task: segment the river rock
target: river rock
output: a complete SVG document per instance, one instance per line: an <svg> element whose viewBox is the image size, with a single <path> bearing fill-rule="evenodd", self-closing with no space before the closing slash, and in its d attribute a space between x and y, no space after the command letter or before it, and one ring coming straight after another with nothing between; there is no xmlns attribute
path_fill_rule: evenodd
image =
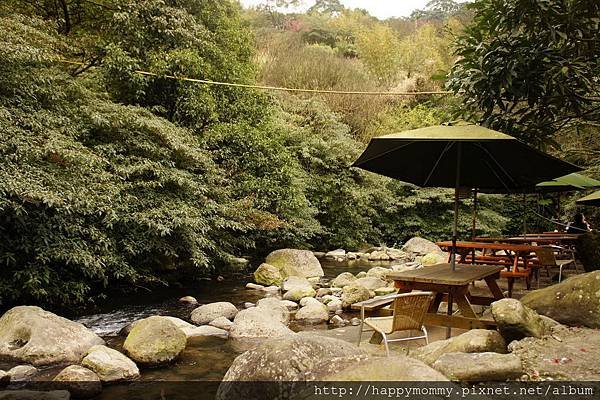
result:
<svg viewBox="0 0 600 400"><path fill-rule="evenodd" d="M315 300L315 302L310 302L298 310L295 315L295 320L311 323L319 323L323 322L328 321L329 317L327 306Z"/></svg>
<svg viewBox="0 0 600 400"><path fill-rule="evenodd" d="M195 297L189 296L185 296L181 298L180 297L179 302L183 303L190 304L194 305L198 303L197 299Z"/></svg>
<svg viewBox="0 0 600 400"><path fill-rule="evenodd" d="M283 298L284 300L295 301L299 301L303 298L308 297L313 297L316 295L316 291L311 287L306 287L302 288L300 287L296 287L284 293Z"/></svg>
<svg viewBox="0 0 600 400"><path fill-rule="evenodd" d="M326 288L325 287L317 289L316 293L316 297L320 298L321 297L329 295L331 295L332 292L330 288Z"/></svg>
<svg viewBox="0 0 600 400"><path fill-rule="evenodd" d="M56 375L53 379L53 387L59 389L68 390L74 398L90 398L95 396L102 392L102 384L98 375L89 369L76 365L72 365L65 368Z"/></svg>
<svg viewBox="0 0 600 400"><path fill-rule="evenodd" d="M514 340L519 340L525 337L533 337L540 338L552 333L551 328L557 323L542 317L530 308L523 305L519 300L513 299L502 299L491 304L491 311L494 319L498 326L498 330L508 343Z"/></svg>
<svg viewBox="0 0 600 400"><path fill-rule="evenodd" d="M262 285L249 282L250 283L247 283L245 287L248 289L257 290L262 290L266 287Z"/></svg>
<svg viewBox="0 0 600 400"><path fill-rule="evenodd" d="M507 347L506 343L502 336L496 331L481 329L474 329L460 335L444 340L436 341L424 346L411 351L410 356L418 359L429 365L431 365L444 354L449 353L477 353L486 352L507 353Z"/></svg>
<svg viewBox="0 0 600 400"><path fill-rule="evenodd" d="M320 277L324 276L322 268L317 258L313 255L311 251L305 250L285 249L280 249L269 254L265 262L276 267L283 273L283 277L294 276L298 276L307 278L312 277Z"/></svg>
<svg viewBox="0 0 600 400"><path fill-rule="evenodd" d="M9 384L10 380L10 376L6 371L2 370L0 370L0 388L2 388Z"/></svg>
<svg viewBox="0 0 600 400"><path fill-rule="evenodd" d="M421 258L421 264L426 267L429 266L445 263L447 263L448 259L448 258L444 253L434 252L430 252Z"/></svg>
<svg viewBox="0 0 600 400"><path fill-rule="evenodd" d="M549 317L561 323L573 326L583 325L592 328L600 328L600 270L574 276L557 284L545 288L531 291L521 298L521 302L539 313Z"/></svg>
<svg viewBox="0 0 600 400"><path fill-rule="evenodd" d="M254 348L245 352L236 358L225 375L217 393L216 399L265 399L280 398L279 388L275 385L239 385L240 381L249 382L270 381L289 382L306 380L306 375L310 370L324 361L342 357L364 355L364 351L352 344L342 340L302 333L290 335L284 338L267 340Z"/></svg>
<svg viewBox="0 0 600 400"><path fill-rule="evenodd" d="M410 262L404 263L403 264L393 265L389 268L393 271L396 272L403 272L408 271L415 270L421 267L421 263L414 261Z"/></svg>
<svg viewBox="0 0 600 400"><path fill-rule="evenodd" d="M10 377L10 381L12 382L27 381L38 372L38 369L31 365L19 365L14 367L7 371L7 373Z"/></svg>
<svg viewBox="0 0 600 400"><path fill-rule="evenodd" d="M343 306L342 300L336 297L335 298L331 300L324 303L329 311L331 312L335 312L339 310L342 310Z"/></svg>
<svg viewBox="0 0 600 400"><path fill-rule="evenodd" d="M134 326L123 344L123 348L130 358L136 362L146 366L153 366L165 364L174 360L186 347L187 338L184 332L171 321L165 318L153 316L139 321Z"/></svg>
<svg viewBox="0 0 600 400"><path fill-rule="evenodd" d="M299 306L298 305L297 303L289 300L281 300L281 304L285 307L286 307L288 311L292 311L297 310Z"/></svg>
<svg viewBox="0 0 600 400"><path fill-rule="evenodd" d="M343 249L338 249L327 252L325 255L326 258L332 258L334 259L339 258L345 258L346 256L346 251Z"/></svg>
<svg viewBox="0 0 600 400"><path fill-rule="evenodd" d="M374 277L382 280L385 281L387 280L387 276L391 271L392 273L391 269L382 267L374 267L367 271L367 277Z"/></svg>
<svg viewBox="0 0 600 400"><path fill-rule="evenodd" d="M502 354L491 352L485 352L483 353L447 353L443 355L433 364L433 368L437 370L453 381L470 382L485 382L514 380L520 378L523 374L523 368L520 357L510 354Z"/></svg>
<svg viewBox="0 0 600 400"><path fill-rule="evenodd" d="M412 255L406 252L399 249L392 248L388 248L387 253L390 259L395 261L406 262L412 261Z"/></svg>
<svg viewBox="0 0 600 400"><path fill-rule="evenodd" d="M290 316L289 309L288 311L287 300L285 303L281 300L272 297L270 298L266 298L260 299L257 303L257 307L266 312L271 316L282 323L286 324L289 322Z"/></svg>
<svg viewBox="0 0 600 400"><path fill-rule="evenodd" d="M370 294L368 289L362 286L358 285L353 285L344 287L341 299L343 308L349 308L353 304L362 301L370 299Z"/></svg>
<svg viewBox="0 0 600 400"><path fill-rule="evenodd" d="M357 279L354 284L355 285L363 286L369 290L374 290L382 287L386 287L387 286L387 282L381 279L369 276L366 277Z"/></svg>
<svg viewBox="0 0 600 400"><path fill-rule="evenodd" d="M224 317L219 317L209 323L210 326L224 330L229 331L229 330L233 324L230 320Z"/></svg>
<svg viewBox="0 0 600 400"><path fill-rule="evenodd" d="M401 250L405 252L412 253L417 255L424 256L432 252L443 253L440 247L434 243L426 239L418 237L413 237L405 243Z"/></svg>
<svg viewBox="0 0 600 400"><path fill-rule="evenodd" d="M36 366L56 364L78 363L84 356L89 348L98 344L104 344L103 340L82 324L71 321L35 306L18 306L7 311L0 319L0 358L11 361L28 363Z"/></svg>
<svg viewBox="0 0 600 400"><path fill-rule="evenodd" d="M352 273L348 272L344 272L340 274L332 281L331 286L343 288L344 286L353 285L356 280L356 278Z"/></svg>
<svg viewBox="0 0 600 400"><path fill-rule="evenodd" d="M334 315L329 321L329 324L337 326L343 326L345 325L345 321L342 317L338 315Z"/></svg>
<svg viewBox="0 0 600 400"><path fill-rule="evenodd" d="M254 280L256 283L268 286L271 285L280 286L286 276L284 274L280 268L274 266L267 263L262 263L255 271L253 274Z"/></svg>
<svg viewBox="0 0 600 400"><path fill-rule="evenodd" d="M395 293L398 290L393 287L383 287L374 290L376 296L384 296Z"/></svg>
<svg viewBox="0 0 600 400"><path fill-rule="evenodd" d="M278 293L280 291L280 287L279 286L271 285L273 286L268 286L263 288L262 290L270 294Z"/></svg>
<svg viewBox="0 0 600 400"><path fill-rule="evenodd" d="M232 303L228 302L217 302L213 303L202 305L192 311L191 320L195 323L199 325L207 324L217 318L222 316L226 318L230 319L234 318L238 311L236 307Z"/></svg>
<svg viewBox="0 0 600 400"><path fill-rule="evenodd" d="M369 254L368 259L371 261L387 261L391 259L385 250L375 250Z"/></svg>
<svg viewBox="0 0 600 400"><path fill-rule="evenodd" d="M0 391L0 400L68 400L71 398L70 393L66 390L37 391L37 390L20 390L10 390Z"/></svg>
<svg viewBox="0 0 600 400"><path fill-rule="evenodd" d="M85 367L93 371L99 378L103 382L111 382L136 379L140 376L139 370L136 364L126 356L118 351L107 347L103 345L98 345L91 348L81 364Z"/></svg>
<svg viewBox="0 0 600 400"><path fill-rule="evenodd" d="M299 305L302 307L303 307L311 303L319 304L323 304L323 303L315 298L311 297L304 297L299 301Z"/></svg>
<svg viewBox="0 0 600 400"><path fill-rule="evenodd" d="M295 289L312 289L313 287L311 283L306 278L302 277L294 276L290 276L283 281L282 286L282 291L289 291Z"/></svg>
<svg viewBox="0 0 600 400"><path fill-rule="evenodd" d="M411 381L425 381L429 382L440 381L449 381L444 375L418 360L403 356L394 356L390 357L369 357L368 359L357 362L351 363L341 370L319 378L319 381L330 382L337 382L360 381L371 382L386 381L390 382Z"/></svg>
<svg viewBox="0 0 600 400"><path fill-rule="evenodd" d="M275 338L294 334L280 319L280 314L274 312L270 312L268 308L262 307L255 307L249 309L243 310L238 313L235 318L229 332L230 338L235 339Z"/></svg>

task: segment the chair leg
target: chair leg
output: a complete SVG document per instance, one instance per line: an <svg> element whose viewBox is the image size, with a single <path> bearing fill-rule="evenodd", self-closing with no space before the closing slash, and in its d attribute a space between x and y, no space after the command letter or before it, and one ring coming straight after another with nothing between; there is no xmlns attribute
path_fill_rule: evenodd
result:
<svg viewBox="0 0 600 400"><path fill-rule="evenodd" d="M360 346L361 342L364 325L364 307L361 307L361 322L359 332L358 342L357 346Z"/></svg>
<svg viewBox="0 0 600 400"><path fill-rule="evenodd" d="M562 279L562 273L563 265L559 265L559 275L558 282L560 283Z"/></svg>
<svg viewBox="0 0 600 400"><path fill-rule="evenodd" d="M386 353L387 358L388 357L390 356L388 343L387 336L385 334L381 334L383 338L384 345Z"/></svg>
<svg viewBox="0 0 600 400"><path fill-rule="evenodd" d="M428 333L426 327L424 326L423 325L421 329L425 337L426 344L428 345L429 343L428 337Z"/></svg>

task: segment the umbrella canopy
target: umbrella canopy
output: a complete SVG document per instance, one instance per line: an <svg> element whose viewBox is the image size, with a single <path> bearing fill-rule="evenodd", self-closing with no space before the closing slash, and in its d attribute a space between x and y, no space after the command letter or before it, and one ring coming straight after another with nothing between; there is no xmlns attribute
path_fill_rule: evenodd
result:
<svg viewBox="0 0 600 400"><path fill-rule="evenodd" d="M511 136L476 125L459 125L455 126L436 126L412 130L373 138L366 149L353 166L424 187L455 187L457 174L460 175L459 186L478 189L487 192L521 192L525 189L534 187L538 183L581 170L580 168L537 150Z"/></svg>
<svg viewBox="0 0 600 400"><path fill-rule="evenodd" d="M536 185L536 191L541 192L564 192L589 189L592 188L596 188L600 187L600 181L577 173L572 173L567 175L553 179L553 180L542 182Z"/></svg>
<svg viewBox="0 0 600 400"><path fill-rule="evenodd" d="M455 187L455 197L453 233L453 245L451 258L453 267L455 263L459 193L461 187L481 189L485 191L503 193L520 192L533 187L538 183L581 170L581 168L551 156L531 147L511 136L476 125L457 125L455 126L435 126L396 133L374 138L353 166L423 187Z"/></svg>
<svg viewBox="0 0 600 400"><path fill-rule="evenodd" d="M583 205L596 206L600 206L600 191L597 191L576 201L577 204Z"/></svg>

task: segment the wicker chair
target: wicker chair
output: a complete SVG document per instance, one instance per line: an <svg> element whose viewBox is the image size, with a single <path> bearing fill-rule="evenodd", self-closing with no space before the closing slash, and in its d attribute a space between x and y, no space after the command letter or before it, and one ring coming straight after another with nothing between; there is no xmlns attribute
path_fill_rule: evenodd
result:
<svg viewBox="0 0 600 400"><path fill-rule="evenodd" d="M556 250L563 251L563 248L556 246L540 246L535 252L537 258L537 262L540 267L544 267L548 271L549 268L558 267L559 269L559 276L558 281L561 282L562 278L562 271L564 266L572 264L574 265L577 271L577 265L575 259L574 254L572 254L572 258L563 260L558 260L555 258L554 251ZM539 276L538 278L538 288L539 286Z"/></svg>
<svg viewBox="0 0 600 400"><path fill-rule="evenodd" d="M361 322L358 345L360 343L365 324L369 326L371 331L375 331L382 335L383 340L387 356L389 356L389 342L424 339L428 345L428 336L426 328L423 325L423 320L434 297L433 292L415 292L411 293L399 294L385 297L394 300L392 305L393 315L386 317L374 317L364 318L364 312L361 312ZM413 330L421 331L423 335L394 339L388 339L388 335L401 331L411 331Z"/></svg>

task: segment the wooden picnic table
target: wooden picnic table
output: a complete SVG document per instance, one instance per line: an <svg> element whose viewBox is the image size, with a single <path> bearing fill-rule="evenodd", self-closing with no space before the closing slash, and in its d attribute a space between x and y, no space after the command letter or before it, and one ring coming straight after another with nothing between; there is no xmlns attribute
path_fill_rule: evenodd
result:
<svg viewBox="0 0 600 400"><path fill-rule="evenodd" d="M509 297L512 297L512 293L515 279L520 278L524 278L528 289L530 288L530 283L533 270L536 266L530 262L539 247L528 244L489 242L463 241L456 241L456 252L459 257L458 262L466 264L491 264L504 266L508 270L502 272L501 276L508 279L508 287ZM441 247L450 250L453 245L451 241L436 242L436 244ZM475 255L475 250L490 251L492 255ZM504 254L497 254L500 252Z"/></svg>
<svg viewBox="0 0 600 400"><path fill-rule="evenodd" d="M556 235L534 236L530 235L526 236L502 237L477 237L473 238L473 241L478 242L486 242L491 243L495 242L523 244L532 244L532 243L548 245L549 244L572 244L577 240L577 236L564 234L565 235Z"/></svg>
<svg viewBox="0 0 600 400"><path fill-rule="evenodd" d="M409 292L416 290L431 291L435 293L435 297L424 319L424 324L443 326L449 328L472 329L480 328L487 329L496 327L495 322L478 318L471 305L489 305L494 301L505 298L496 281L500 276L500 271L505 267L494 265L473 265L457 264L456 269L452 271L452 267L450 263L431 266L415 270L389 273L387 277L394 280L395 286L401 292ZM477 296L471 295L469 291L470 283L484 279L493 297ZM437 313L440 304L446 297L448 305L447 315ZM452 303L456 303L461 314L460 316L452 315Z"/></svg>

